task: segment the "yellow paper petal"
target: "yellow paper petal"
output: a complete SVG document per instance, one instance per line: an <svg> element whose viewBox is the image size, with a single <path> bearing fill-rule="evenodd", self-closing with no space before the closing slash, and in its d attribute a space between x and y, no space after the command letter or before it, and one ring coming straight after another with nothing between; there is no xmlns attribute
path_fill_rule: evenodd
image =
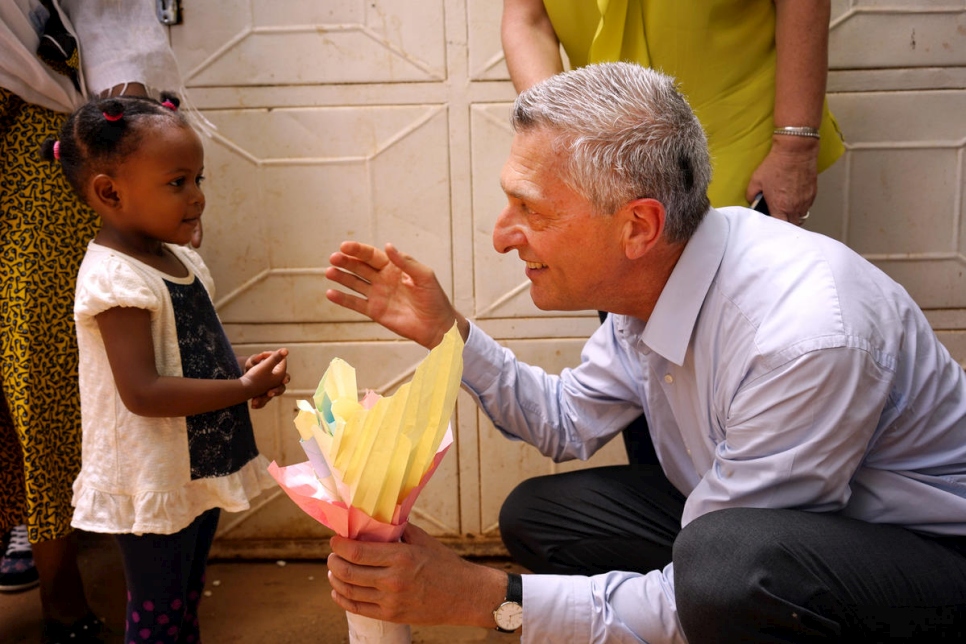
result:
<svg viewBox="0 0 966 644"><path fill-rule="evenodd" d="M294 422L302 440L307 440L313 438L314 434L314 428L319 426L320 420L317 412L313 406L304 400L300 400L296 402L299 410Z"/></svg>
<svg viewBox="0 0 966 644"><path fill-rule="evenodd" d="M388 485L397 488L404 476L405 458L400 464L398 445L400 420L405 406L407 384L392 396L381 399L369 413L356 417L363 427L354 429L361 432L372 445L361 446L353 464L359 473L353 484L352 505L380 521L390 522L396 505L395 495L391 496L388 504L380 505L383 489Z"/></svg>
<svg viewBox="0 0 966 644"><path fill-rule="evenodd" d="M334 436L334 449L337 466L344 472L345 477L344 482L351 485L357 480L359 469L359 464L362 452L371 448L373 437L360 431L359 427L367 415L371 414L373 410L364 410L357 402L356 413L336 414L337 422L339 426ZM348 404L334 404L332 408L342 407L341 411L349 412Z"/></svg>
<svg viewBox="0 0 966 644"><path fill-rule="evenodd" d="M358 401L355 369L343 360L335 357L330 363L319 384L313 398L316 408L322 416L330 432L334 433L336 421L333 415L332 405L338 401L345 400Z"/></svg>
<svg viewBox="0 0 966 644"><path fill-rule="evenodd" d="M419 482L430 466L442 440L452 415L459 389L463 367L462 352L464 342L455 324L446 334L441 342L419 366L414 374L413 381L419 379L427 381L421 385L432 393L432 402L426 406L428 410L428 420L421 431L418 425L415 432L423 432L416 440L413 463L400 493L399 500L403 499Z"/></svg>
<svg viewBox="0 0 966 644"><path fill-rule="evenodd" d="M314 395L315 412L309 403L300 400L296 425L300 433L311 432L337 480L344 501L381 521L390 522L398 505L419 483L432 464L453 412L462 374L462 339L455 325L417 367L411 381L400 386L393 395L379 399L371 409L365 409L358 399L355 370L341 359L332 359Z"/></svg>
<svg viewBox="0 0 966 644"><path fill-rule="evenodd" d="M333 358L315 394L317 405L319 400L320 393L324 393L333 401L340 399L358 399L358 392L355 369L341 358Z"/></svg>
<svg viewBox="0 0 966 644"><path fill-rule="evenodd" d="M313 428L313 436L319 445L321 451L332 471L337 473L341 479L341 472L338 471L334 461L334 455L335 451L333 448L334 437L317 425Z"/></svg>

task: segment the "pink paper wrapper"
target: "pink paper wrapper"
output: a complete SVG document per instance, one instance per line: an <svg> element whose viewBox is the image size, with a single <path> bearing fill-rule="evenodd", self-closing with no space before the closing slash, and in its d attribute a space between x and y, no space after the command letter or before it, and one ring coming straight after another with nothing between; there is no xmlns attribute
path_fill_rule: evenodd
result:
<svg viewBox="0 0 966 644"><path fill-rule="evenodd" d="M286 493L303 511L341 536L359 540L387 542L399 540L405 528L409 515L418 496L436 470L439 464L453 442L451 428L446 433L430 467L422 477L419 484L409 493L401 504L397 506L391 523L381 522L355 508L347 506L344 502L333 500L326 489L320 483L309 461L281 468L274 461L268 466L268 471Z"/></svg>

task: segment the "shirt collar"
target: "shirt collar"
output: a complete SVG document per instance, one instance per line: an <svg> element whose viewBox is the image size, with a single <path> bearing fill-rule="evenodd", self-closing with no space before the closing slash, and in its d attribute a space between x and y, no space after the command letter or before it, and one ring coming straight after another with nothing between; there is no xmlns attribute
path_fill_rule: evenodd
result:
<svg viewBox="0 0 966 644"><path fill-rule="evenodd" d="M688 242L659 297L654 309L641 334L641 339L649 348L674 364L683 365L694 327L703 304L723 258L729 232L729 226L725 216L712 208L706 214L697 229ZM619 325L620 330L625 333L640 327L628 318Z"/></svg>

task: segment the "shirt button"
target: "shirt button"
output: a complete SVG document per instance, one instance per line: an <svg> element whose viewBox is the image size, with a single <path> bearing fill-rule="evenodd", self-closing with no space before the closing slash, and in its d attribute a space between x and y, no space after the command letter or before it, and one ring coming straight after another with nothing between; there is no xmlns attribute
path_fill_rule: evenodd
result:
<svg viewBox="0 0 966 644"><path fill-rule="evenodd" d="M673 382L673 378L670 374L666 374L668 375L665 375L664 379L666 383L670 384Z"/></svg>

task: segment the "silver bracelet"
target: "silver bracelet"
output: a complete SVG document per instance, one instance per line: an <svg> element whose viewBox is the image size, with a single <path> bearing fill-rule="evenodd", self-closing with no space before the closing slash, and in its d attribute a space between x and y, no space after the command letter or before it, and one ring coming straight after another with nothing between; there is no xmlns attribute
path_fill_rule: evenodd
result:
<svg viewBox="0 0 966 644"><path fill-rule="evenodd" d="M774 129L773 134L778 135L784 135L804 137L819 139L820 135L818 129L806 126L787 126Z"/></svg>

